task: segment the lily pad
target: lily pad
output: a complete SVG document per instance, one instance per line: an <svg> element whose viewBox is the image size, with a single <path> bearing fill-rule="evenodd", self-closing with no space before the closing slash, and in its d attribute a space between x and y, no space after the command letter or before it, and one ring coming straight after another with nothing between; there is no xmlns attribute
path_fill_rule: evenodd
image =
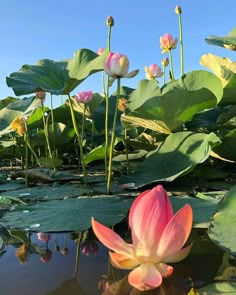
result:
<svg viewBox="0 0 236 295"><path fill-rule="evenodd" d="M235 228L236 221L236 217L235 213L236 207L236 186L233 186L225 195L223 199L219 202L213 215L210 224L208 231L208 234L211 240L226 251L232 253L230 254L236 255L236 226Z"/></svg>
<svg viewBox="0 0 236 295"><path fill-rule="evenodd" d="M155 150L148 153L145 159L137 168L133 176L129 177L125 176L121 178L121 183L135 183L135 187L141 187L148 184L156 182L171 181L184 174L192 170L196 165L205 161L209 157L212 147L220 143L219 138L213 133L208 134L188 132L180 132L169 135L160 147Z"/></svg>
<svg viewBox="0 0 236 295"><path fill-rule="evenodd" d="M91 217L93 217L100 222L108 226L111 226L119 222L125 218L133 200L132 198L126 198L118 196L111 196L101 195L103 196L86 197L82 197L75 199L70 198L62 200L54 200L45 202L41 202L28 206L18 205L14 211L9 211L2 217L1 222L5 227L36 231L47 232L76 231L82 231L88 229L91 225Z"/></svg>

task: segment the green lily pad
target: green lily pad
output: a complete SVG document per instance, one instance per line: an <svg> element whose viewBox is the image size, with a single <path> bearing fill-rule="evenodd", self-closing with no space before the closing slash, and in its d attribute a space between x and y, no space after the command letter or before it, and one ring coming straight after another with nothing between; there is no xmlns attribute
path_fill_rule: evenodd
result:
<svg viewBox="0 0 236 295"><path fill-rule="evenodd" d="M208 231L208 234L211 240L226 251L232 253L230 254L236 255L236 226L235 228L236 221L236 217L235 213L236 207L236 186L233 186L225 195L223 199L218 204L212 217Z"/></svg>
<svg viewBox="0 0 236 295"><path fill-rule="evenodd" d="M219 46L230 50L236 50L236 30L235 28L228 33L228 35L224 36L217 36L211 35L204 40L208 43L208 44L213 45Z"/></svg>
<svg viewBox="0 0 236 295"><path fill-rule="evenodd" d="M126 198L118 196L112 196L100 195L102 196L86 197L82 197L75 199L69 198L62 200L55 200L44 202L38 202L35 204L27 206L22 205L16 206L15 210L6 212L1 219L1 222L5 227L21 229L25 229L33 231L49 232L74 231L82 231L88 229L91 225L91 217L93 217L104 225L111 226L119 222L125 218L133 200L132 198Z"/></svg>
<svg viewBox="0 0 236 295"><path fill-rule="evenodd" d="M222 294L232 295L236 294L236 282L216 282L211 284L210 284L198 289L197 288L197 293L193 293L191 294L203 295L224 295ZM190 294L192 293L188 293Z"/></svg>
<svg viewBox="0 0 236 295"><path fill-rule="evenodd" d="M160 147L155 150L148 153L145 159L137 168L133 176L129 178L125 176L121 178L121 183L135 183L135 187L141 187L148 184L156 182L171 181L184 174L191 171L196 165L205 161L209 157L212 147L220 143L220 139L213 133L208 134L187 132L180 132L169 135Z"/></svg>
<svg viewBox="0 0 236 295"><path fill-rule="evenodd" d="M13 88L14 93L17 95L24 95L34 93L38 91L43 91L58 95L68 94L90 75L96 72L103 70L103 63L107 55L106 51L101 55L99 56L94 52L88 49L81 49L76 51L73 58L62 61L55 61L47 59L40 60L34 65L25 65L17 72L11 73L9 77L6 78L7 85Z"/></svg>

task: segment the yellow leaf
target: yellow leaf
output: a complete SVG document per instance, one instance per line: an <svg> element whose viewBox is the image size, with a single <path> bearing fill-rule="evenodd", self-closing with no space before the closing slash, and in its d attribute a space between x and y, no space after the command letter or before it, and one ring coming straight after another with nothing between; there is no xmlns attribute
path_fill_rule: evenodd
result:
<svg viewBox="0 0 236 295"><path fill-rule="evenodd" d="M201 65L206 67L213 71L216 76L221 80L223 88L227 85L231 78L236 72L236 62L232 62L229 58L222 58L218 56L216 56L212 54L204 54L200 59L200 63Z"/></svg>

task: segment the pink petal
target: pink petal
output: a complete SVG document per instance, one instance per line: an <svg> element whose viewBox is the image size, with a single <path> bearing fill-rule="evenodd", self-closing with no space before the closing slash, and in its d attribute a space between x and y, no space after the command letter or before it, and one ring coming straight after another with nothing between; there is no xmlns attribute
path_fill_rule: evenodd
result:
<svg viewBox="0 0 236 295"><path fill-rule="evenodd" d="M128 255L132 257L133 251L132 245L128 244L117 234L109 228L94 220L93 216L91 220L93 230L95 234L102 244L103 244L108 248L112 250L121 254Z"/></svg>
<svg viewBox="0 0 236 295"><path fill-rule="evenodd" d="M128 276L128 280L130 284L131 285L136 288L143 291L152 289L156 288L162 284L162 277L160 273L157 269L154 264L149 263L145 263L136 268L137 269L132 270Z"/></svg>
<svg viewBox="0 0 236 295"><path fill-rule="evenodd" d="M173 211L172 206L166 192L160 184L151 190L144 192L136 198L131 207L129 215L129 224L131 228L133 242L135 250L137 255L140 256L152 257L153 260L155 260L158 244L163 231L173 215Z"/></svg>
<svg viewBox="0 0 236 295"><path fill-rule="evenodd" d="M163 261L169 261L167 257L172 257L179 252L185 243L191 231L192 225L193 216L192 212L192 208L187 204L176 213L170 221L164 230L159 243L157 254L161 259Z"/></svg>
<svg viewBox="0 0 236 295"><path fill-rule="evenodd" d="M169 277L172 273L173 271L173 267L168 265L164 263L159 263L155 265L159 272L160 272L161 276L165 278Z"/></svg>
<svg viewBox="0 0 236 295"><path fill-rule="evenodd" d="M140 264L140 263L137 259L133 258L130 258L129 256L122 254L111 252L109 252L109 253L111 260L112 265L118 268L125 269L132 269Z"/></svg>
<svg viewBox="0 0 236 295"><path fill-rule="evenodd" d="M180 250L172 256L169 255L165 260L166 263L173 263L178 262L182 260L187 257L191 250L192 246L192 244Z"/></svg>

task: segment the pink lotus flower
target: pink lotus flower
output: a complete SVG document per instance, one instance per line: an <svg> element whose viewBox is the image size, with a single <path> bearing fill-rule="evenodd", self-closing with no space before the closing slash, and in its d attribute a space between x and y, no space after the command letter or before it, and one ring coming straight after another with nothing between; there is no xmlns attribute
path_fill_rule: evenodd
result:
<svg viewBox="0 0 236 295"><path fill-rule="evenodd" d="M128 58L124 55L119 53L114 53L110 52L104 64L104 69L108 76L115 78L120 77L131 78L137 75L139 71L140 70L135 70L129 73L128 74L129 66L129 62Z"/></svg>
<svg viewBox="0 0 236 295"><path fill-rule="evenodd" d="M145 66L146 78L151 80L163 76L163 73L161 69L158 65L154 64L151 64L149 67Z"/></svg>
<svg viewBox="0 0 236 295"><path fill-rule="evenodd" d="M161 54L162 53L165 53L171 50L171 49L175 49L177 46L178 40L177 38L173 39L173 37L169 34L165 33L161 38L160 36L160 47L162 50Z"/></svg>
<svg viewBox="0 0 236 295"><path fill-rule="evenodd" d="M125 269L133 269L128 276L129 284L140 290L147 290L156 288L162 284L162 279L171 275L173 271L173 267L165 263L171 263L178 262L185 258L189 253L191 249L191 245L182 249L191 231L192 223L192 208L187 204L174 215L170 200L162 186L160 184L151 190L145 191L136 198L131 207L129 215L129 224L131 231L133 244L126 243L121 237L109 228L92 219L92 228L99 241L114 252L109 253L113 265L118 268Z"/></svg>
<svg viewBox="0 0 236 295"><path fill-rule="evenodd" d="M51 240L51 234L47 233L43 233L39 232L41 233L37 233L37 236L40 241L43 242L43 243L48 241Z"/></svg>
<svg viewBox="0 0 236 295"><path fill-rule="evenodd" d="M76 101L80 103L84 103L84 104L88 103L92 100L93 96L93 92L91 91L80 91L75 97Z"/></svg>

